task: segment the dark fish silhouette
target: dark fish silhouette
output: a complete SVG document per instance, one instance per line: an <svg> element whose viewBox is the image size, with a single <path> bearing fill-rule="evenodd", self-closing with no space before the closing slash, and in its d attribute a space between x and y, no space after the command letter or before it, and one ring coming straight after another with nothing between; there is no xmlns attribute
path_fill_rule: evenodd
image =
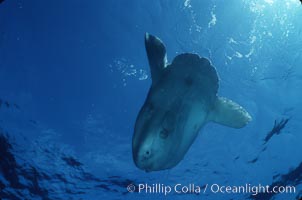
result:
<svg viewBox="0 0 302 200"><path fill-rule="evenodd" d="M271 139L273 135L278 135L280 134L282 129L285 128L285 127L289 120L289 118L285 119L280 120L282 121L277 122L277 120L275 120L274 125L274 126L270 132L269 132L264 140L264 144L265 144Z"/></svg>
<svg viewBox="0 0 302 200"><path fill-rule="evenodd" d="M267 144L274 135L279 135L281 132L283 130L290 119L291 118L285 118L287 119L282 119L279 121L275 120L274 123L274 125L271 131L269 132L268 133L264 140L263 146L264 146L262 150L258 153L257 157L247 162L250 163L254 163L258 161L260 154L266 150L267 148Z"/></svg>
<svg viewBox="0 0 302 200"><path fill-rule="evenodd" d="M4 0L0 0L0 5L3 1L4 3Z"/></svg>

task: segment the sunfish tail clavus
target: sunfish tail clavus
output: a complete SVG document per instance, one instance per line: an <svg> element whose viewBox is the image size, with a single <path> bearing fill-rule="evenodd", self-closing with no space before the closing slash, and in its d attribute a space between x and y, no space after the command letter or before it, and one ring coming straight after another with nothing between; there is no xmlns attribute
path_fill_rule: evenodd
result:
<svg viewBox="0 0 302 200"><path fill-rule="evenodd" d="M196 54L188 53L181 54L175 57L171 64L167 63L166 51L163 42L158 38L147 33L145 34L145 44L151 72L152 84L145 102L139 113L136 121L132 144L133 158L136 166L141 169L147 171L154 171L172 168L180 162L197 136L199 131L206 123L211 121L231 127L236 128L243 128L252 118L246 110L236 103L226 98L217 96L219 82L216 70L211 64L208 59L200 57Z"/></svg>

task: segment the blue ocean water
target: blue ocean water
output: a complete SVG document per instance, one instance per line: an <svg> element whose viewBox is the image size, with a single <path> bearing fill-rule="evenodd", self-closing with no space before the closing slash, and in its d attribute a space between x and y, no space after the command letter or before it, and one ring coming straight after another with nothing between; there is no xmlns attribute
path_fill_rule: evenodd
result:
<svg viewBox="0 0 302 200"><path fill-rule="evenodd" d="M109 199L205 199L209 200L232 199L282 200L302 198L302 153L301 148L302 134L301 116L302 62L302 6L298 0L177 0L79 1L0 0L0 199ZM228 97L239 103L247 109L254 119L243 129L234 129L211 123L204 127L184 158L176 167L169 170L147 173L136 168L132 160L131 143L136 116L144 102L151 83L149 66L144 45L144 32L149 32L161 38L167 49L168 61L172 61L175 56L184 52L193 52L210 59L217 70L220 80L219 95ZM235 188L241 186L259 186L294 186L296 191L273 193L237 192L215 191L217 185ZM185 189L179 193L173 189L178 184ZM160 189L170 187L172 191L166 195ZM138 189L147 184L151 190ZM194 183L195 189L186 192L186 187L192 189ZM129 184L134 191L129 193Z"/></svg>

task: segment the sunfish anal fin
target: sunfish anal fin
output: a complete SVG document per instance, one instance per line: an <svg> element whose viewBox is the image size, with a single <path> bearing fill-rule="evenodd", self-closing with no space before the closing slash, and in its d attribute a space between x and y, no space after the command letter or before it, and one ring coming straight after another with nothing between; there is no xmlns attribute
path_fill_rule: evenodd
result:
<svg viewBox="0 0 302 200"><path fill-rule="evenodd" d="M146 33L145 36L145 46L149 63L150 67L152 82L152 84L156 83L159 80L163 70L166 67L167 63L166 49L162 41L158 38L150 34Z"/></svg>
<svg viewBox="0 0 302 200"><path fill-rule="evenodd" d="M223 97L217 97L213 110L209 113L208 119L211 121L227 126L234 128L241 128L248 124L252 119L252 118L246 110L238 104L234 102L233 101Z"/></svg>

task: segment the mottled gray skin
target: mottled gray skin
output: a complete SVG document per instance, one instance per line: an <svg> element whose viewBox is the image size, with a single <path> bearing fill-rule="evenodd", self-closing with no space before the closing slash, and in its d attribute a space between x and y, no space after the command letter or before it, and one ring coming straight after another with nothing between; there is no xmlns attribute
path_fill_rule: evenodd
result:
<svg viewBox="0 0 302 200"><path fill-rule="evenodd" d="M201 128L210 120L209 117L214 109L217 100L218 82L218 77L215 69L206 58L202 58L195 54L186 53L177 56L170 65L166 65L166 53L165 48L161 40L153 36L146 34L146 48L151 70L152 84L145 102L139 113L136 121L132 144L133 146L133 158L137 167L148 172L172 168L180 162L197 136Z"/></svg>

